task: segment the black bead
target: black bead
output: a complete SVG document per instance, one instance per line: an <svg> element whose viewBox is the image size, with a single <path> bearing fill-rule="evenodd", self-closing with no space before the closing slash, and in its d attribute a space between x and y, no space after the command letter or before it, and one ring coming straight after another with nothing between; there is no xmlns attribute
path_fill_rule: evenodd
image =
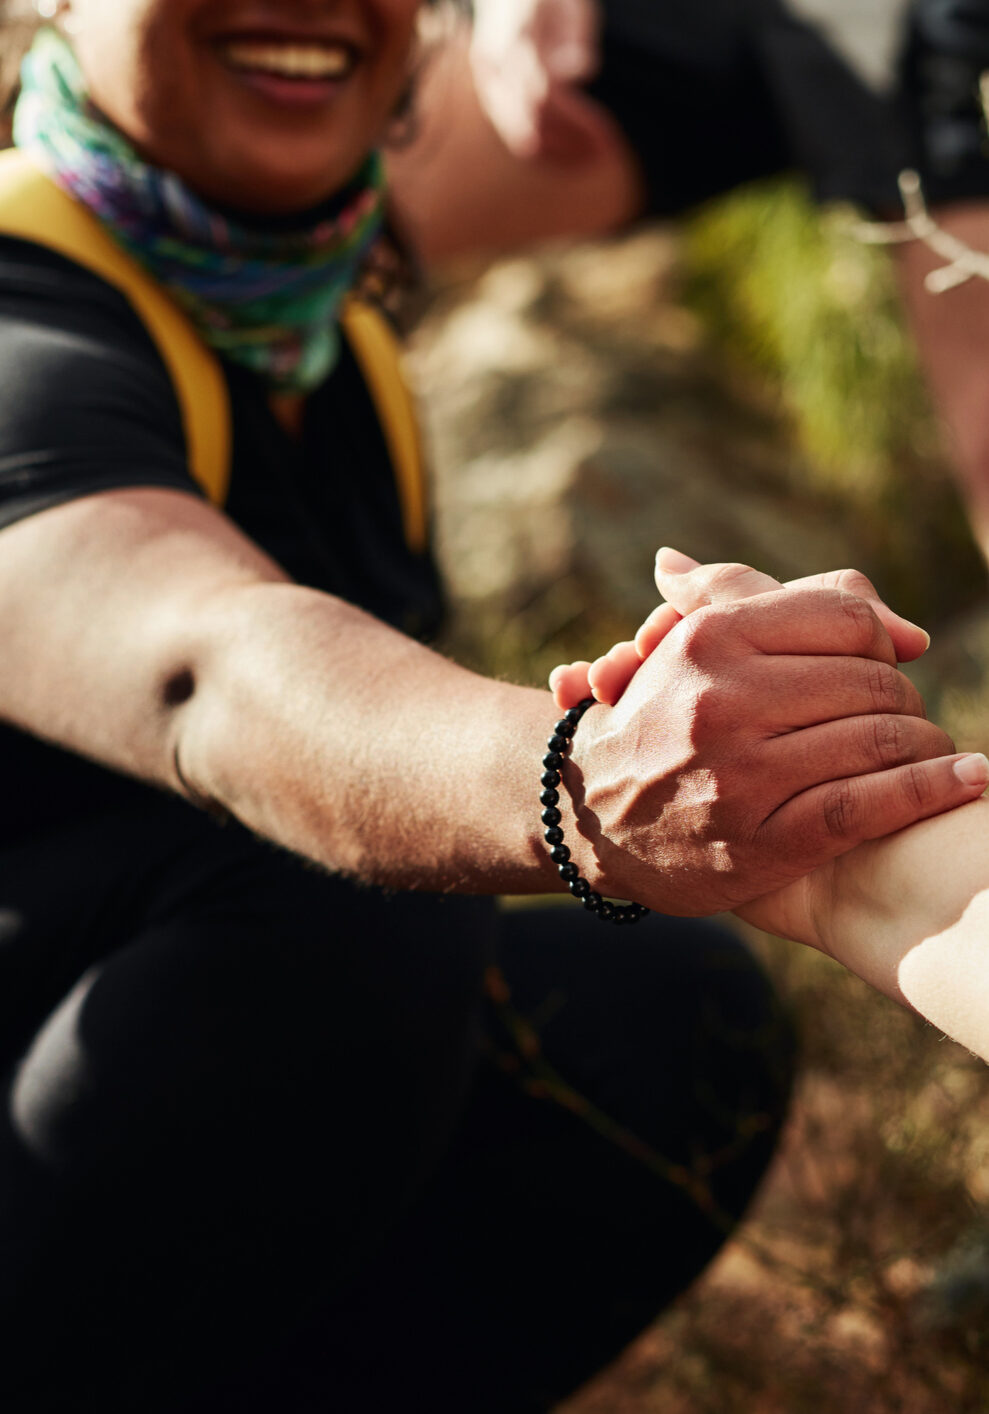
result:
<svg viewBox="0 0 989 1414"><path fill-rule="evenodd" d="M561 767L572 736L584 713L595 704L595 699L588 698L566 712L561 720L556 723L553 736L548 741L548 752L543 758L542 792L539 799L543 806L542 819L546 827L544 837L550 849L550 856L571 893L589 911L606 921L619 925L635 923L650 911L635 902L624 906L614 904L592 889L588 880L580 876L578 866L572 861L570 849L565 845L563 831L560 827L561 813L557 807L560 799Z"/></svg>

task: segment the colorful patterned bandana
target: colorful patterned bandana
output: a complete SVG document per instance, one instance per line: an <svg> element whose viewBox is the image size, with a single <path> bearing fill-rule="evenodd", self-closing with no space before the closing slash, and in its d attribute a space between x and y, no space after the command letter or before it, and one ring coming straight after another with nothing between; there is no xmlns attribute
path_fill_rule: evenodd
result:
<svg viewBox="0 0 989 1414"><path fill-rule="evenodd" d="M145 164L123 135L106 121L88 100L83 76L70 45L54 29L41 30L23 64L21 96L15 111L14 138L58 184L93 213L113 237L185 309L205 341L223 357L257 372L277 391L306 393L322 382L335 365L339 353L338 312L381 228L384 196L383 168L379 155L373 153L351 186L334 202L330 214L318 216L302 229L282 233L253 229L211 209L171 173Z"/></svg>

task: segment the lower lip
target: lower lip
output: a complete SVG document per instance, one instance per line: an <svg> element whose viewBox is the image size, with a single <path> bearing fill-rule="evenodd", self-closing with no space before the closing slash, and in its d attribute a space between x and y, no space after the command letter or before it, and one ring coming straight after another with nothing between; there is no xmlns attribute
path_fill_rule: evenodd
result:
<svg viewBox="0 0 989 1414"><path fill-rule="evenodd" d="M338 95L353 73L325 79L294 78L290 79L266 72L238 69L228 65L228 72L266 100L284 107L304 109L322 106L333 100Z"/></svg>

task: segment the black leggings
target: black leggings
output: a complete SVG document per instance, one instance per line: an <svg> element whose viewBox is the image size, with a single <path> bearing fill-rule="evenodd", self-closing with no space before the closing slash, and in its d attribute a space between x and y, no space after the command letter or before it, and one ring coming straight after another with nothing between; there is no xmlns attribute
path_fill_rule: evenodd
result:
<svg viewBox="0 0 989 1414"><path fill-rule="evenodd" d="M0 1405L7 1413L196 1411L202 1414L375 1414L393 1409L451 1414L523 1414L547 1409L611 1358L705 1265L742 1211L771 1154L790 1079L790 1042L766 982L738 941L712 925L655 919L629 930L608 928L573 905L500 914L486 900L386 894L329 878L233 826L221 828L179 802L150 794L140 809L71 826L0 853L0 1069L6 1102L0 1120Z"/></svg>

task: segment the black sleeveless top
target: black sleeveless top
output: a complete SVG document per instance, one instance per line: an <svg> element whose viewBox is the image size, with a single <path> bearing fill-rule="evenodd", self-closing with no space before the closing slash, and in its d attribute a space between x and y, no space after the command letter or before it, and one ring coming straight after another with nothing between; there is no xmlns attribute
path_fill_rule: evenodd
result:
<svg viewBox="0 0 989 1414"><path fill-rule="evenodd" d="M203 498L188 469L180 413L173 386L150 337L124 297L96 276L45 248L0 236L0 528L44 509L93 492L136 486L168 487ZM442 611L439 582L431 556L412 552L405 542L393 471L375 409L355 360L345 344L335 372L308 398L301 438L290 437L271 411L262 382L246 370L226 364L233 433L231 484L225 511L240 528L300 583L339 596L409 634L426 639L436 632ZM101 808L146 787L10 729L0 727L0 840Z"/></svg>

